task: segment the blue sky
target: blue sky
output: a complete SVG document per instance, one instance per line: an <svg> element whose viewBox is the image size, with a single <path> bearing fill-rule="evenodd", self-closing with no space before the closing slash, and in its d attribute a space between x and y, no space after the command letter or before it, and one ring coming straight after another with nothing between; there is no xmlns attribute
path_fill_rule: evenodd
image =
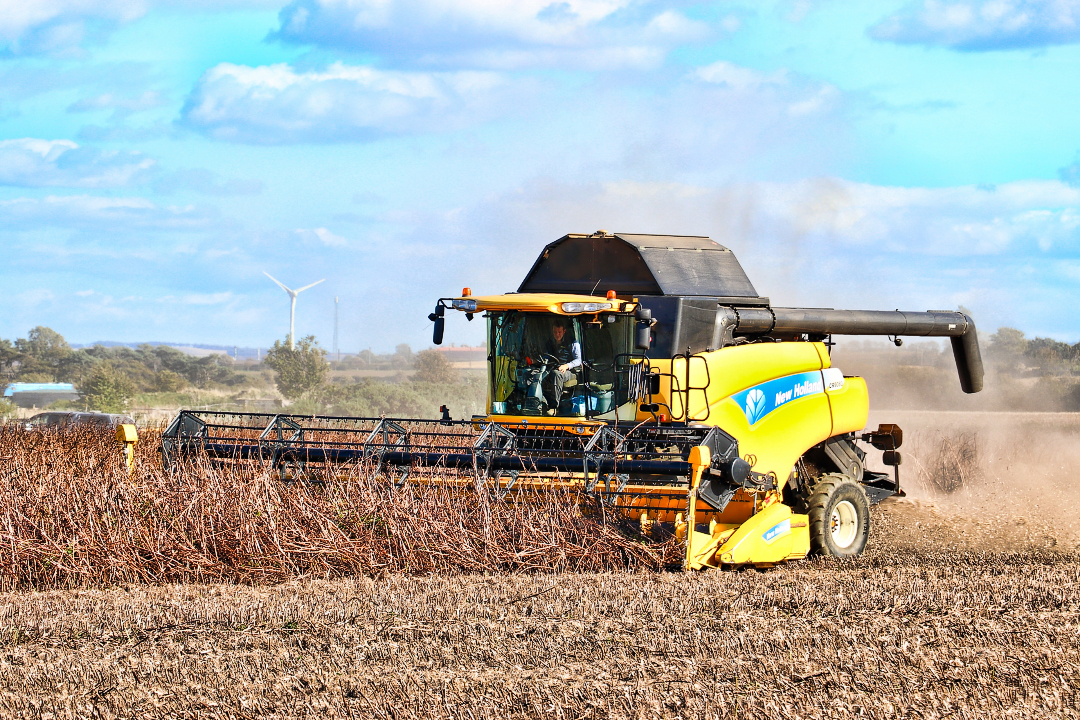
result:
<svg viewBox="0 0 1080 720"><path fill-rule="evenodd" d="M970 309L983 330L1006 325L1072 342L1080 338L1080 1L936 0L865 3L796 0L762 3L625 0L293 0L108 0L5 0L0 15L0 249L0 337L16 338L35 325L49 325L76 343L109 340L266 346L287 334L288 298L262 271L295 288L326 277L298 300L297 331L332 344L334 296L340 297L342 351L428 345L432 302L470 285L478 294L513 291L543 245L568 232L614 231L709 235L736 251L759 291L779 304L877 309ZM479 323L450 322L447 342L472 343L482 339Z"/></svg>

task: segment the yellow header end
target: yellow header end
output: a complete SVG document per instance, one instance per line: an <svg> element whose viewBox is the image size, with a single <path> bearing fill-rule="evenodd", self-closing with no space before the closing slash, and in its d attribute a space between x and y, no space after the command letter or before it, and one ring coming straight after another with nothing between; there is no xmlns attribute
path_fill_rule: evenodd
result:
<svg viewBox="0 0 1080 720"><path fill-rule="evenodd" d="M707 446L702 445L693 447L689 454L688 461L695 469L708 467L711 463L711 449Z"/></svg>
<svg viewBox="0 0 1080 720"><path fill-rule="evenodd" d="M117 441L125 443L132 443L137 442L138 436L136 426L132 424L121 424L117 426L116 433L116 437Z"/></svg>

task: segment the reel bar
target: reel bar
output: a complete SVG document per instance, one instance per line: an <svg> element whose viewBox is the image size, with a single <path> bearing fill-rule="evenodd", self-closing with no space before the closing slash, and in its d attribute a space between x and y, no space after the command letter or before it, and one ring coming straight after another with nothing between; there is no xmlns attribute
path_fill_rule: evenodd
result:
<svg viewBox="0 0 1080 720"><path fill-rule="evenodd" d="M184 410L173 421L162 435L162 454L167 465L196 454L224 460L270 462L275 468L290 464L303 466L374 461L381 467L420 467L466 470L485 477L494 472L567 473L583 476L621 473L653 477L641 480L659 485L684 485L692 469L688 461L690 450L704 441L712 428L657 424L617 427L612 424L595 422L567 425L513 424L483 421L419 420L197 411Z"/></svg>
<svg viewBox="0 0 1080 720"><path fill-rule="evenodd" d="M473 469L475 459L486 469L549 472L627 473L657 475L687 475L691 468L689 462L665 460L636 460L592 457L570 458L535 456L505 455L483 458L471 453L386 451L380 453L377 448L354 449L339 448L306 447L301 449L282 449L276 455L278 461L309 463L339 463L358 462L378 458L385 464L400 467L422 466L431 468L440 467L463 469ZM239 445L220 443L208 443L199 447L210 457L233 459L268 459L267 447L259 445Z"/></svg>

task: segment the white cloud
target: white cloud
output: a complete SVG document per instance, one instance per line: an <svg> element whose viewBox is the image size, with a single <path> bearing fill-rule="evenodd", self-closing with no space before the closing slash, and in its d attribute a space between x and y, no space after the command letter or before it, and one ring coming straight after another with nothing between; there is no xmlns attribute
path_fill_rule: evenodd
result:
<svg viewBox="0 0 1080 720"><path fill-rule="evenodd" d="M252 67L223 63L211 69L202 77L183 108L183 119L190 126L219 139L253 143L367 141L385 135L453 129L475 123L523 88L508 88L499 75L489 72L457 72L435 73L384 71L369 67L335 63L323 71L298 72L286 64Z"/></svg>
<svg viewBox="0 0 1080 720"><path fill-rule="evenodd" d="M56 187L101 188L126 186L142 180L155 165L153 160L138 152L124 151L105 151L82 147L69 140L50 140L31 138L0 140L0 185L27 187Z"/></svg>
<svg viewBox="0 0 1080 720"><path fill-rule="evenodd" d="M0 0L0 44L6 44L11 52L18 54L62 51L78 46L89 36L108 31L120 24L132 21L146 13L147 3L142 0L15 0Z"/></svg>
<svg viewBox="0 0 1080 720"><path fill-rule="evenodd" d="M988 188L969 186L941 188L886 187L834 179L817 179L788 184L756 183L743 186L737 193L742 202L752 205L760 222L795 237L810 237L853 248L884 249L895 252L915 252L925 256L993 255L1013 251L1075 247L1080 240L1077 236L1080 190L1055 181L1019 181Z"/></svg>
<svg viewBox="0 0 1080 720"><path fill-rule="evenodd" d="M348 245L348 241L343 237L335 234L324 227L310 229L298 229L294 232L304 240L317 242L328 247L344 247Z"/></svg>
<svg viewBox="0 0 1080 720"><path fill-rule="evenodd" d="M719 61L698 68L691 74L695 79L730 90L738 94L766 94L787 98L786 113L793 117L809 115L824 111L841 99L841 92L833 86L809 81L795 76L785 68L766 73L723 61Z"/></svg>
<svg viewBox="0 0 1080 720"><path fill-rule="evenodd" d="M135 97L120 95L113 93L104 93L94 96L80 99L69 106L66 111L74 113L107 110L112 110L114 118L125 117L133 113L158 107L165 102L158 92L148 90Z"/></svg>
<svg viewBox="0 0 1080 720"><path fill-rule="evenodd" d="M54 299L55 295L52 290L45 288L35 288L16 294L15 297L17 304L27 307L33 308Z"/></svg>
<svg viewBox="0 0 1080 720"><path fill-rule="evenodd" d="M219 292L217 293L192 293L185 295L181 298L182 302L189 305L198 305L202 306L209 305L216 305L230 301L233 297L232 292Z"/></svg>
<svg viewBox="0 0 1080 720"><path fill-rule="evenodd" d="M195 206L163 206L141 197L107 197L79 195L75 196L49 196L42 198L19 198L0 202L0 225L5 231L22 230L35 230L47 227L56 227L84 230L104 231L128 244L134 239L125 233L137 231L172 231L183 232L207 230L215 215Z"/></svg>
<svg viewBox="0 0 1080 720"><path fill-rule="evenodd" d="M1080 42L1080 5L1074 0L924 0L911 3L869 29L871 37L896 43L951 47L958 50L981 51L1018 49Z"/></svg>
<svg viewBox="0 0 1080 720"><path fill-rule="evenodd" d="M1062 261L1057 264L1057 270L1062 275L1073 282L1080 283L1080 261L1074 261Z"/></svg>
<svg viewBox="0 0 1080 720"><path fill-rule="evenodd" d="M820 88L810 97L789 104L787 111L789 115L796 117L816 114L825 111L841 99L841 93L835 86L825 85Z"/></svg>
<svg viewBox="0 0 1080 720"><path fill-rule="evenodd" d="M788 84L788 74L786 70L781 70L771 73L763 73L725 61L718 61L711 64L697 68L693 73L697 78L706 82L728 87L738 91L756 90L766 86L778 87Z"/></svg>
<svg viewBox="0 0 1080 720"><path fill-rule="evenodd" d="M244 195L257 195L263 191L264 185L261 181L250 179L223 179L216 173L202 167L176 170L162 175L152 183L153 190L160 194L169 194L179 191L188 191L218 197Z"/></svg>
<svg viewBox="0 0 1080 720"><path fill-rule="evenodd" d="M294 0L279 13L280 27L272 36L287 42L377 53L400 64L500 68L541 67L593 68L618 66L640 67L659 63L668 49L682 43L708 39L716 34L713 28L659 2L626 0L383 0Z"/></svg>
<svg viewBox="0 0 1080 720"><path fill-rule="evenodd" d="M0 0L0 50L5 49L11 54L24 55L44 53L62 54L74 52L88 41L101 40L117 27L141 18L154 6L183 11L199 10L204 12L225 11L247 8L268 9L281 6L277 0Z"/></svg>

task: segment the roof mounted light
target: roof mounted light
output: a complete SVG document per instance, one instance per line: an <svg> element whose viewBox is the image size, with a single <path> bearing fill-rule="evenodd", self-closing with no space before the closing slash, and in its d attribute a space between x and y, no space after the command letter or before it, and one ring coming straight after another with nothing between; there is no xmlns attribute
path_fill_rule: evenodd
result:
<svg viewBox="0 0 1080 720"><path fill-rule="evenodd" d="M477 308L477 301L473 299L455 299L451 302L454 309L469 312L475 312Z"/></svg>
<svg viewBox="0 0 1080 720"><path fill-rule="evenodd" d="M562 311L569 314L598 312L612 309L613 305L609 302L605 303L591 302L586 303L576 302L567 302L561 304Z"/></svg>

